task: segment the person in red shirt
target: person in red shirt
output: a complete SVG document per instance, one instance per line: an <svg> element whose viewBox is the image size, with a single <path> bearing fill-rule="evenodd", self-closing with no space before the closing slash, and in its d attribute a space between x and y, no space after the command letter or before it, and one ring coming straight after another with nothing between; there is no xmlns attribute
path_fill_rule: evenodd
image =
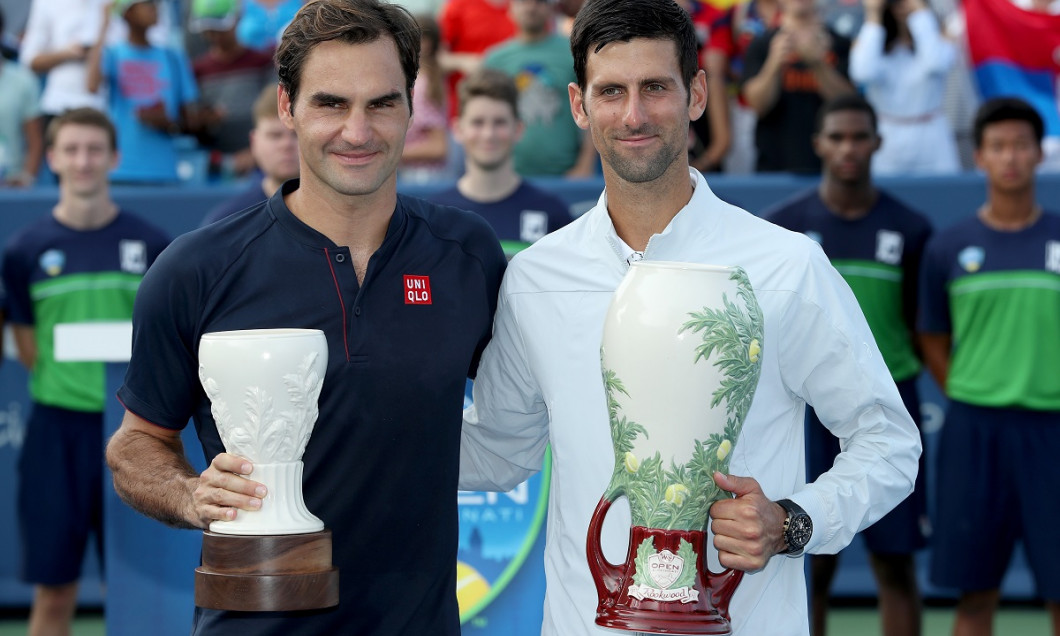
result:
<svg viewBox="0 0 1060 636"><path fill-rule="evenodd" d="M508 0L447 0L439 15L442 49L439 53L439 60L448 82L448 109L450 121L455 120L459 109L456 87L464 75L477 69L481 62L483 52L488 48L516 35L516 26L509 16Z"/></svg>

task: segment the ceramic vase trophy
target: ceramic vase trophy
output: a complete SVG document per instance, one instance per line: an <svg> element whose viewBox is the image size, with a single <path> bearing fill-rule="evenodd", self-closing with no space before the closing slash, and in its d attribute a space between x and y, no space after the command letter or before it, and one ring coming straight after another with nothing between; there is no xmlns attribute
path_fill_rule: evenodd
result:
<svg viewBox="0 0 1060 636"><path fill-rule="evenodd" d="M328 361L327 343L322 331L305 329L264 329L209 333L201 336L199 352L199 378L211 403L211 411L226 451L253 461L253 471L249 478L265 485L268 490L259 511L239 511L233 521L213 521L203 537L202 566L196 569L195 602L199 607L243 611L283 611L324 608L338 604L338 570L332 566L331 533L305 506L302 491L302 457L318 415L318 401Z"/></svg>
<svg viewBox="0 0 1060 636"><path fill-rule="evenodd" d="M596 623L607 627L643 632L678 634L731 634L728 604L743 575L739 571L710 572L705 555L708 512L711 503L729 495L715 486L713 471L728 472L729 459L757 387L763 343L763 316L743 269L691 264L641 261L633 263L616 291L605 320L601 358L615 458L614 476L591 518L586 552L599 596ZM611 504L620 496L628 498L633 518L627 560L622 565L609 564L601 549L601 528Z"/></svg>

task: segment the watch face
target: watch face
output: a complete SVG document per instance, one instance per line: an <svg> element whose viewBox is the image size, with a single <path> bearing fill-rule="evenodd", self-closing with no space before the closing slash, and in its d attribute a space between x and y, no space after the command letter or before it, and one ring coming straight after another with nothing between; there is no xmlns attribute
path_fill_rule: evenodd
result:
<svg viewBox="0 0 1060 636"><path fill-rule="evenodd" d="M787 537L789 544L796 550L804 547L808 542L812 534L812 521L808 515L797 515L791 518L787 531Z"/></svg>

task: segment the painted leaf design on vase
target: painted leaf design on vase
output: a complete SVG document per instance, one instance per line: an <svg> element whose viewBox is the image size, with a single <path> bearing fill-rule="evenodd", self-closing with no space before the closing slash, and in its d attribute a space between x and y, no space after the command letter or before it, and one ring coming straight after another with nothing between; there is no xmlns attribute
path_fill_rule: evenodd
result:
<svg viewBox="0 0 1060 636"><path fill-rule="evenodd" d="M650 563L649 559L656 554L653 537L646 537L638 547L635 561L636 569L633 578L634 583L640 586L655 587L655 583L650 574Z"/></svg>
<svg viewBox="0 0 1060 636"><path fill-rule="evenodd" d="M613 370L604 368L603 375L615 454L615 467L610 487L605 495L612 500L623 493L629 498L634 524L646 527L669 529L699 530L704 529L710 505L724 495L713 481L714 471L727 473L731 454L751 405L760 374L763 342L763 316L744 269L734 267L729 279L737 283L737 297L742 303L742 307L730 300L727 294L722 294L722 308L706 308L689 314L689 319L677 332L702 333L702 341L695 349L693 363L709 361L721 371L722 379L711 400L711 408L719 407L724 402L727 423L723 432L711 434L706 440L696 440L692 457L687 464L664 466L659 452L650 458L638 457L632 452L638 435L648 436L644 427L627 419L622 413L621 398L633 399Z"/></svg>

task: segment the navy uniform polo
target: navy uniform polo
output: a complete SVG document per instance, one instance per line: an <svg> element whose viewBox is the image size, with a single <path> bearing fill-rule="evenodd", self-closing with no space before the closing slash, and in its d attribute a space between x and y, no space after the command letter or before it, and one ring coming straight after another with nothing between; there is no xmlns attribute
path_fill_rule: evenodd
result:
<svg viewBox="0 0 1060 636"><path fill-rule="evenodd" d="M207 460L224 451L197 375L198 340L206 332L262 328L310 328L324 330L330 357L319 403L320 415L304 455L304 493L307 506L333 532L335 564L341 571L340 604L332 609L291 614L196 611L194 634L356 635L459 634L455 573L458 521L456 496L461 419L466 377L472 377L490 332L505 260L496 236L485 221L470 213L400 195L385 238L369 262L363 284L359 286L348 251L294 217L282 198L299 186L292 180L266 202L178 238L160 257L143 281L135 306L132 360L119 397L128 410L160 426L180 430L193 417Z"/></svg>

